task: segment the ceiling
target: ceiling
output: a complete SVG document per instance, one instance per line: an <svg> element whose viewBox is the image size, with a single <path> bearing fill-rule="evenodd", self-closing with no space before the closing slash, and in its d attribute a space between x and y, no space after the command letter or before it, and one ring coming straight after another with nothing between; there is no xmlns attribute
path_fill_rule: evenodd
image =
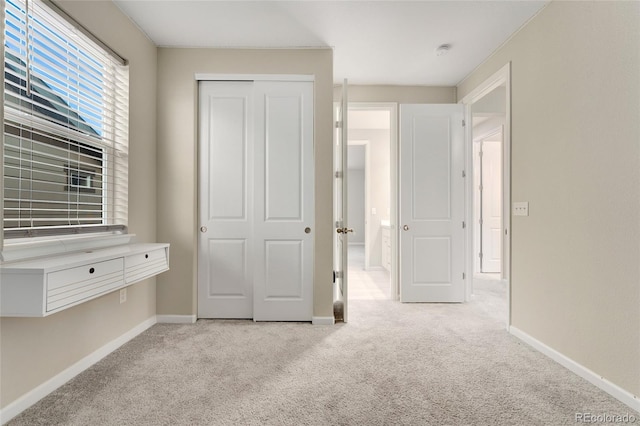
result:
<svg viewBox="0 0 640 426"><path fill-rule="evenodd" d="M136 23L156 45L164 47L282 48L308 48L329 47L334 49L334 82L341 82L345 77L353 84L426 85L445 86L456 85L543 7L548 1L504 0L497 1L359 0L320 1L316 0L276 1L265 0L259 1L114 0L118 7ZM451 48L446 55L436 56L435 49L442 44L450 44Z"/></svg>

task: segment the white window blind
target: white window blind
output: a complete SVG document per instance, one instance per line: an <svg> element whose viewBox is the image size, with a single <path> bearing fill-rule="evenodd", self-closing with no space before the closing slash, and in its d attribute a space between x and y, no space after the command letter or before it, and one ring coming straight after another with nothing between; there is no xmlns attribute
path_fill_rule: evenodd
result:
<svg viewBox="0 0 640 426"><path fill-rule="evenodd" d="M128 67L40 0L5 0L4 150L4 175L3 224L5 238L103 231L126 230L128 211Z"/></svg>

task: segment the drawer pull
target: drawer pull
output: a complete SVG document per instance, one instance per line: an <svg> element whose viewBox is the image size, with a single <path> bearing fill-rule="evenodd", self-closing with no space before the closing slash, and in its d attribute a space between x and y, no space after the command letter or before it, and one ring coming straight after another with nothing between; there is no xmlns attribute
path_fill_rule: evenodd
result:
<svg viewBox="0 0 640 426"><path fill-rule="evenodd" d="M145 259L146 259L150 256L148 254L145 254Z"/></svg>
<svg viewBox="0 0 640 426"><path fill-rule="evenodd" d="M95 267L94 269L93 267L89 269L89 273L92 274L95 272Z"/></svg>

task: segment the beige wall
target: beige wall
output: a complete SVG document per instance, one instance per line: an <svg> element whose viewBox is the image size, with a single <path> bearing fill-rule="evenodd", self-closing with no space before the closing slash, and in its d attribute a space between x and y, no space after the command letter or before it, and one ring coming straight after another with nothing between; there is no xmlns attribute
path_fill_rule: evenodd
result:
<svg viewBox="0 0 640 426"><path fill-rule="evenodd" d="M385 102L408 103L456 103L456 87L410 86L381 85L348 85L348 102ZM334 100L341 100L341 85L334 86Z"/></svg>
<svg viewBox="0 0 640 426"><path fill-rule="evenodd" d="M117 292L108 295L45 318L1 318L0 323L0 407L5 407L22 395L55 376L81 359L154 315L156 297L154 280L147 280L129 287L127 303L120 304ZM154 242L156 234L156 161L155 146L156 124L155 118L156 62L156 47L110 2L88 1L58 1L57 4L122 55L130 60L130 148L129 229L143 242Z"/></svg>
<svg viewBox="0 0 640 426"><path fill-rule="evenodd" d="M158 228L158 239L171 243L171 271L158 277L158 314L192 315L197 313L197 157L197 84L194 73L281 74L296 74L315 75L315 213L314 316L333 316L332 299L332 124L332 79L333 57L331 49L276 50L159 48L158 53Z"/></svg>
<svg viewBox="0 0 640 426"><path fill-rule="evenodd" d="M640 21L640 2L564 2L554 1L484 64L458 86L458 98L463 97L506 63L512 61L512 201L530 201L530 217L512 217L512 325L633 394L640 395Z"/></svg>

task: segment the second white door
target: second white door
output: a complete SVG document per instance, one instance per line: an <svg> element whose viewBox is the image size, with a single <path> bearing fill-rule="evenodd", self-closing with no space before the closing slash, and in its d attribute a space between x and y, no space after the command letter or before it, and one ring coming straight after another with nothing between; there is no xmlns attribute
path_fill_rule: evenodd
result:
<svg viewBox="0 0 640 426"><path fill-rule="evenodd" d="M402 302L463 302L465 293L464 280L464 156L463 105L453 104L449 105L400 105L400 112L400 257L400 297Z"/></svg>

